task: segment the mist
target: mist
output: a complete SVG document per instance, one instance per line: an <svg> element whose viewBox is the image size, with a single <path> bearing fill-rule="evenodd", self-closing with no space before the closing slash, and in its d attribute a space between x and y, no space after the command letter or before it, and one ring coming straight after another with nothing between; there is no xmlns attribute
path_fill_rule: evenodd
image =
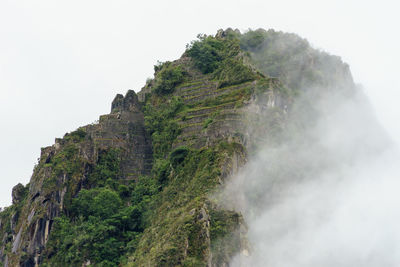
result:
<svg viewBox="0 0 400 267"><path fill-rule="evenodd" d="M399 194L400 152L377 120L362 88L346 88L337 91L324 88L314 88L303 93L295 102L287 118L280 142L273 142L266 140L239 173L230 178L223 192L224 205L228 208L238 211L243 215L248 227L248 239L250 246L247 251L236 256L231 262L231 266L271 266L275 267L298 266L310 267L317 266L398 266L400 259L400 224ZM310 101L313 105L311 118ZM319 92L319 97L315 97L315 92Z"/></svg>

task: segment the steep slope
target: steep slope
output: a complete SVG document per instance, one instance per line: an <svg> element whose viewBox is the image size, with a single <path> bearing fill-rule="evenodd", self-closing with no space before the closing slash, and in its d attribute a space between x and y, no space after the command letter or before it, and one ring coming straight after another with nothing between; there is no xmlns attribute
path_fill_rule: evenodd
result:
<svg viewBox="0 0 400 267"><path fill-rule="evenodd" d="M313 89L324 85L325 90L341 90L351 96L356 90L347 66L340 59L315 50L299 37L271 31L256 30L244 34L230 29L219 31L216 36L199 36L198 40L191 43L182 57L175 61L155 65L155 78L147 83L137 95L131 90L125 96L117 95L113 102L111 114L101 116L97 124L85 126L56 140L53 146L42 149L41 157L27 186L19 185L13 189L13 204L0 214L1 261L8 266L226 266L236 253L247 255L250 251L246 239L246 226L240 214L222 207L214 197L224 183L246 163L249 154L255 153L260 142L274 144L285 141L287 137L308 125L296 125L290 119L296 111L296 99L310 91L314 97L321 97L321 92ZM313 117L313 99L309 99L309 107L303 115Z"/></svg>

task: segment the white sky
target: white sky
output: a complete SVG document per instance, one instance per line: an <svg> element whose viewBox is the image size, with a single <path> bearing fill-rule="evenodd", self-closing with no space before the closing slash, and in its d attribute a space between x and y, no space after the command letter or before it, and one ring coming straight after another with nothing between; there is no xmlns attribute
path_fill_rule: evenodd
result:
<svg viewBox="0 0 400 267"><path fill-rule="evenodd" d="M40 154L40 148L54 144L54 137L62 137L65 133L96 120L98 116L109 112L112 99L118 93L124 93L129 89L139 90L153 73L153 65L159 60L163 61L177 59L184 51L185 45L199 33L214 34L220 28L269 28L296 33L306 38L316 47L340 56L350 65L355 81L364 85L381 121L396 140L400 142L400 127L398 120L400 113L400 83L398 63L400 59L399 11L400 5L397 1L362 1L340 0L332 1L310 0L297 1L281 0L270 1L254 0L193 1L173 0L166 1L42 0L0 0L0 115L1 119L0 136L0 207L11 204L11 188L19 182L26 184L29 180L35 163Z"/></svg>

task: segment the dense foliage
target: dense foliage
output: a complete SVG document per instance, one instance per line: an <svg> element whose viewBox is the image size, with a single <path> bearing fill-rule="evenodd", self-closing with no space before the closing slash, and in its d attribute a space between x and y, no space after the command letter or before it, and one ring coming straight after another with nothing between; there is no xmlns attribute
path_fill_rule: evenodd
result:
<svg viewBox="0 0 400 267"><path fill-rule="evenodd" d="M223 87L231 85L239 84L256 79L256 75L253 71L249 66L243 64L240 59L234 58L227 58L226 60L222 61L219 68L215 71L214 75L217 80L219 80L219 87Z"/></svg>
<svg viewBox="0 0 400 267"><path fill-rule="evenodd" d="M144 215L147 209L146 200L157 192L157 188L146 179L142 179L137 184L133 185L128 196L121 186L116 190L109 187L96 188L88 190L81 190L77 197L73 199L70 216L57 218L47 250L47 254L52 256L49 261L49 266L80 266L83 260L87 261L96 262L96 266L114 266L126 260L123 255L130 251L134 251L145 226L144 219Z"/></svg>
<svg viewBox="0 0 400 267"><path fill-rule="evenodd" d="M83 261L95 262L97 266L115 266L127 259L123 255L135 249L146 224L145 215L148 211L152 196L158 192L158 183L149 177L144 177L135 182L126 185L119 179L120 171L120 153L118 149L99 150L98 161L88 174L88 180L87 189L82 189L76 197L66 197L65 205L66 215L56 219L48 245L45 252L46 257L44 266L81 266ZM71 174L69 170L75 170L75 166L79 166L79 160L76 145L69 142L46 166L52 167L56 175L59 171Z"/></svg>
<svg viewBox="0 0 400 267"><path fill-rule="evenodd" d="M77 145L73 143L68 143L61 152L56 154L47 165L48 167L52 167L53 172L55 176L57 176L65 173L69 175L73 175L80 172L81 162L78 156L78 151L79 149Z"/></svg>
<svg viewBox="0 0 400 267"><path fill-rule="evenodd" d="M202 219L202 211L207 212L216 208L206 201L209 195L219 183L219 178L221 174L221 165L227 157L241 150L241 145L222 143L217 146L198 150L179 147L172 151L168 159L172 169L168 177L168 182L154 200L154 209L151 218L151 224L144 232L137 249L131 258L128 266L206 266L206 260L208 248L205 237L206 225ZM213 236L211 242L216 242L228 232L236 230L238 217L231 214L221 214L211 225ZM231 247L228 253L219 256L220 261L226 260L238 251L238 245L224 244Z"/></svg>
<svg viewBox="0 0 400 267"><path fill-rule="evenodd" d="M75 142L79 142L83 140L86 136L86 131L84 129L80 128L70 133L66 133L64 136L64 139L68 141L71 140Z"/></svg>
<svg viewBox="0 0 400 267"><path fill-rule="evenodd" d="M170 160L172 167L176 168L180 163L182 163L185 158L189 152L189 149L186 147L182 146L175 149L170 153Z"/></svg>
<svg viewBox="0 0 400 267"><path fill-rule="evenodd" d="M172 93L175 87L184 81L185 73L181 66L175 66L170 62L165 62L156 67L155 68L155 69L160 71L156 74L156 82L153 88L153 91L157 94L162 95Z"/></svg>
<svg viewBox="0 0 400 267"><path fill-rule="evenodd" d="M97 186L105 186L107 182L109 182L118 178L120 173L120 153L118 149L109 149L107 150L99 151L98 161L89 176L89 183L92 187Z"/></svg>
<svg viewBox="0 0 400 267"><path fill-rule="evenodd" d="M199 40L192 42L187 51L188 55L195 60L195 64L199 69L203 73L205 74L214 72L219 66L220 62L226 57L225 51L227 50L226 43L223 41L210 36L203 35L199 35L198 38ZM237 55L236 50L233 56Z"/></svg>
<svg viewBox="0 0 400 267"><path fill-rule="evenodd" d="M145 121L147 129L151 135L152 139L154 158L157 159L164 158L170 150L173 142L180 133L179 125L177 123L174 119L177 113L181 111L184 107L183 101L179 98L174 97L156 107L155 107L149 102L145 107L144 111L145 117Z"/></svg>
<svg viewBox="0 0 400 267"><path fill-rule="evenodd" d="M251 68L243 62L243 57L240 50L239 39L232 35L228 38L219 38L203 35L199 35L197 40L192 42L187 48L187 53L194 61L196 67L204 74L212 73L214 78L220 81L219 86L220 87L237 84L255 79L257 76Z"/></svg>

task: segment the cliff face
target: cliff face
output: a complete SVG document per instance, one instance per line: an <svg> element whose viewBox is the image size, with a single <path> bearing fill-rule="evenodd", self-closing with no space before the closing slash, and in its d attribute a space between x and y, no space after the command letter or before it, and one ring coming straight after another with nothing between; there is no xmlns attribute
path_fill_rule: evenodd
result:
<svg viewBox="0 0 400 267"><path fill-rule="evenodd" d="M230 176L246 163L248 154L254 152L260 142L281 142L297 96L306 88L328 85L332 88L355 88L348 69L338 58L333 58L327 67L317 60L329 56L314 50L303 40L293 36L287 47L278 44L288 42L285 34L261 30L242 34L230 29L218 32L215 37L204 36L192 44L180 59L155 66L155 76L137 95L132 91L114 98L110 114L101 116L98 123L82 127L56 140L53 146L44 148L28 186L18 185L13 189L13 204L0 214L0 261L6 266L123 266L226 266L235 253L249 254L249 247L245 238L246 227L241 215L233 211L224 210L212 196ZM296 68L301 68L300 80L293 73ZM332 73L340 78L329 78ZM293 57L283 57L290 52Z"/></svg>
<svg viewBox="0 0 400 267"><path fill-rule="evenodd" d="M125 97L118 95L113 102L111 114L101 116L98 124L88 125L80 128L76 131L65 135L63 139L56 139L54 146L42 148L40 159L35 169L30 182L25 188L19 184L13 189L13 205L2 213L9 213L10 221L2 221L2 245L1 256L6 266L8 261L10 266L34 266L40 263L40 256L47 243L55 218L66 212L65 205L75 197L81 189L91 187L99 182L90 177L102 156L111 151L118 151L119 169L117 173L113 178L123 183L128 180L134 179L140 175L150 174L152 159L151 141L145 130L143 114L140 110L140 106L136 94L129 90ZM11 253L5 256L6 246L11 247Z"/></svg>

